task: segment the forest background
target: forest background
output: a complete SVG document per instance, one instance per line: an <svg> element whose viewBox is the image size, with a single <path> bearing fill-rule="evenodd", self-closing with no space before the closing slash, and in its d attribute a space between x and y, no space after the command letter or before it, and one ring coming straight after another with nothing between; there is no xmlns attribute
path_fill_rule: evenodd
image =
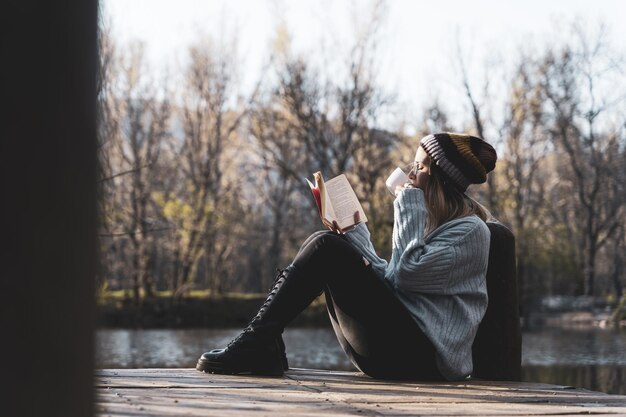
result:
<svg viewBox="0 0 626 417"><path fill-rule="evenodd" d="M517 266L524 313L547 295L585 296L615 307L624 302L626 239L626 88L622 48L611 43L610 26L577 17L553 29L560 35L541 45L519 45L503 59L496 49L483 64L470 61L468 40L458 30L446 50L454 77L445 81L455 87L444 99L432 94L418 94L421 110L407 119L395 94L382 87L376 53L380 46L380 33L392 23L386 19L387 3L378 0L354 12L358 22L342 57L324 60L294 49L289 24L277 22L269 54L251 87L242 83L242 65L237 36L200 36L189 46L175 78L151 69L144 43L119 41L111 32L112 21L102 18L100 36L99 118L100 190L100 302L115 301L138 307L159 299L178 306L193 298L265 292L274 279L276 268L286 267L305 238L322 225L304 178L320 169L327 179L345 172L365 208L374 245L381 257L390 258L394 200L383 184L394 167L411 163L419 138L434 131L456 131L476 134L496 146L500 161L487 184L470 191L516 234ZM454 112L452 102L465 110Z"/></svg>

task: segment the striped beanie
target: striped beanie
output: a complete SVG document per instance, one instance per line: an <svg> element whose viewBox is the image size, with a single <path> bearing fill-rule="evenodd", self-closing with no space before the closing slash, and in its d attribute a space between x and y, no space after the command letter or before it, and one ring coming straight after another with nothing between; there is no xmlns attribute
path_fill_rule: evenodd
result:
<svg viewBox="0 0 626 417"><path fill-rule="evenodd" d="M488 143L482 139L467 134L451 133L435 133L421 139L420 144L431 159L455 185L459 189L464 192L470 184L478 184L486 182L487 174L495 168L497 157L495 149Z"/></svg>

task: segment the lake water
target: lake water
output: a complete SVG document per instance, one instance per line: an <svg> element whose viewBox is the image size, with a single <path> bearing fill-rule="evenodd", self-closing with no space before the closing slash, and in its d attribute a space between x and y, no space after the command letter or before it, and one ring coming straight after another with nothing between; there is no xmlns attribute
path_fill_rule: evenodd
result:
<svg viewBox="0 0 626 417"><path fill-rule="evenodd" d="M546 328L523 334L523 380L573 386L617 394L626 394L626 332L602 329L569 329ZM210 349L224 347L241 329L132 330L122 329L104 329L98 331L96 336L97 352L97 366L101 368L194 367L199 354ZM342 370L354 370L335 338L332 328L292 328L285 331L284 337L290 366L308 368Z"/></svg>

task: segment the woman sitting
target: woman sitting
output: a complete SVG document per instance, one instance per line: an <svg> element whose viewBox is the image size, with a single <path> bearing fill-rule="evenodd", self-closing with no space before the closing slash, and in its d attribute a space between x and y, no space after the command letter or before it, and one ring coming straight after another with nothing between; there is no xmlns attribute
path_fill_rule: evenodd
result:
<svg viewBox="0 0 626 417"><path fill-rule="evenodd" d="M490 237L486 222L488 213L481 205L465 194L469 184L485 183L488 173L494 169L497 157L494 148L482 139L467 134L439 133L421 138L409 175L409 181L396 189L391 261L387 262L376 254L367 226L363 222L344 234L337 229L316 232L306 239L290 265L279 273L267 299L249 325L225 348L205 352L198 361L197 370L213 373L279 375L288 368L282 334L284 327L323 292L333 327L340 344L355 366L369 376L383 379L458 380L468 377L472 371L472 343L487 306L486 276Z"/></svg>

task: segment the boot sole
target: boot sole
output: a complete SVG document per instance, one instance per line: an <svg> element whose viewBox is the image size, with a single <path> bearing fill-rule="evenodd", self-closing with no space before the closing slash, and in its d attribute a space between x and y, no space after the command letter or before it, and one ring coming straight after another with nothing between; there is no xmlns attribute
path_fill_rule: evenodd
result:
<svg viewBox="0 0 626 417"><path fill-rule="evenodd" d="M196 370L207 373L231 375L249 375L272 376L282 376L284 373L283 367L275 368L258 368L238 369L230 367L224 367L222 363L211 362L202 358L197 361Z"/></svg>

